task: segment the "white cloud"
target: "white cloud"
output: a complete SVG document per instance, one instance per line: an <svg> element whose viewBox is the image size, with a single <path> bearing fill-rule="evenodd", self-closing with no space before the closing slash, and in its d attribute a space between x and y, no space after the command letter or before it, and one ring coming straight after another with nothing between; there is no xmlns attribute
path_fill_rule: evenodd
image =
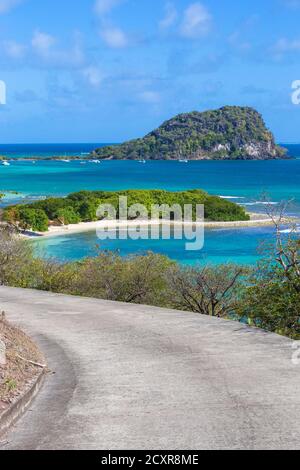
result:
<svg viewBox="0 0 300 470"><path fill-rule="evenodd" d="M20 43L18 43L14 41L4 41L2 45L3 45L3 49L5 54L9 57L13 59L19 59L23 58L26 52L27 47L24 45Z"/></svg>
<svg viewBox="0 0 300 470"><path fill-rule="evenodd" d="M157 104L161 101L161 97L160 93L153 91L145 91L139 94L139 99L144 102L150 104Z"/></svg>
<svg viewBox="0 0 300 470"><path fill-rule="evenodd" d="M289 40L285 38L280 38L277 42L273 47L273 51L278 54L283 54L287 52L300 51L300 41L299 39L293 40Z"/></svg>
<svg viewBox="0 0 300 470"><path fill-rule="evenodd" d="M100 35L104 41L109 47L114 48L123 48L128 46L129 44L129 40L125 32L121 29L117 27L106 27L100 31Z"/></svg>
<svg viewBox="0 0 300 470"><path fill-rule="evenodd" d="M184 17L182 22L180 32L183 37L195 39L205 35L210 31L211 27L212 20L212 16L204 5L198 2L192 4L186 9L184 13Z"/></svg>
<svg viewBox="0 0 300 470"><path fill-rule="evenodd" d="M108 13L114 8L120 4L122 0L96 0L94 7L94 9L97 15L102 16Z"/></svg>
<svg viewBox="0 0 300 470"><path fill-rule="evenodd" d="M173 26L176 21L178 17L178 14L174 4L169 2L165 6L165 17L160 21L159 25L160 29L165 30L169 29L172 25Z"/></svg>
<svg viewBox="0 0 300 470"><path fill-rule="evenodd" d="M38 54L44 57L48 57L51 49L54 44L56 43L56 39L52 36L46 33L41 32L39 31L35 31L35 32L32 39L32 46Z"/></svg>
<svg viewBox="0 0 300 470"><path fill-rule="evenodd" d="M106 15L110 13L113 9L123 2L125 0L96 0L94 6L94 10L97 15L100 19L100 23L101 27L100 32L100 36L107 46L114 48L123 48L129 46L129 39L126 33L119 27L110 25L107 19Z"/></svg>
<svg viewBox="0 0 300 470"><path fill-rule="evenodd" d="M292 8L299 8L300 6L300 0L283 0L283 2L287 7Z"/></svg>
<svg viewBox="0 0 300 470"><path fill-rule="evenodd" d="M77 70L81 73L82 69L88 67L87 59L85 53L80 34L75 34L69 47L60 47L59 42L56 37L44 32L38 30L33 33L32 40L28 43L23 44L14 40L8 40L0 41L0 55L10 59L11 63L17 63L21 61L25 63L30 67L39 69L44 67L58 69L72 69ZM94 75L94 83L96 79Z"/></svg>
<svg viewBox="0 0 300 470"><path fill-rule="evenodd" d="M9 11L22 2L22 0L0 0L0 14L3 14Z"/></svg>
<svg viewBox="0 0 300 470"><path fill-rule="evenodd" d="M104 77L100 70L97 67L93 66L89 66L82 71L83 76L84 76L90 85L96 88L100 86L102 82Z"/></svg>
<svg viewBox="0 0 300 470"><path fill-rule="evenodd" d="M32 48L37 57L42 60L45 64L56 67L63 68L73 68L82 67L85 62L85 55L81 43L80 36L76 34L74 44L68 49L62 49L55 47L57 43L57 39L53 36L47 33L39 31L36 31L33 36L31 43Z"/></svg>

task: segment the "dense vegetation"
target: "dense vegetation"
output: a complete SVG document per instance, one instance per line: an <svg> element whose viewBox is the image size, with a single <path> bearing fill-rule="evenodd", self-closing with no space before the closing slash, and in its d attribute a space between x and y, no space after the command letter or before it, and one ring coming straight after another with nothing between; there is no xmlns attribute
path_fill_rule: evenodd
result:
<svg viewBox="0 0 300 470"><path fill-rule="evenodd" d="M43 232L47 231L50 221L58 225L64 225L97 220L97 210L100 204L110 204L116 209L117 217L119 216L119 196L127 196L128 200L128 207L135 204L141 204L145 206L150 215L153 206L157 205L161 206L166 204L170 206L177 204L183 209L185 204L191 204L196 211L196 204L204 204L205 208L205 219L215 221L240 221L249 220L249 217L241 206L216 196L212 196L201 190L196 190L177 192L171 192L160 190L130 190L126 191L113 192L97 191L83 191L71 194L64 198L50 198L25 205L10 206L4 210L4 220L16 224L20 228L24 230L33 230Z"/></svg>
<svg viewBox="0 0 300 470"><path fill-rule="evenodd" d="M163 256L151 253L123 258L118 253L100 252L96 258L87 258L79 262L62 263L58 261L35 258L30 243L19 238L11 227L3 225L0 229L0 285L5 285L100 298L110 300L129 302L174 308L218 317L234 319L280 334L296 339L300 339L300 243L296 240L289 240L284 246L281 242L270 251L271 257L262 264L250 269L234 265L195 267L183 267Z"/></svg>
<svg viewBox="0 0 300 470"><path fill-rule="evenodd" d="M103 159L132 159L136 160L145 159L188 159L195 160L208 158L221 159L262 159L279 158L283 156L285 151L275 144L273 135L266 127L262 117L256 110L248 107L227 106L217 110L202 112L193 112L179 115L164 123L158 128L143 138L130 141L123 144L96 149L92 156Z"/></svg>

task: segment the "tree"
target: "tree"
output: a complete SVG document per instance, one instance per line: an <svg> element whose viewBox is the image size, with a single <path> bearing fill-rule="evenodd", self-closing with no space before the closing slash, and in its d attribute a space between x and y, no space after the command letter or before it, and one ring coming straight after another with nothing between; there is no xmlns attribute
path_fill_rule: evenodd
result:
<svg viewBox="0 0 300 470"><path fill-rule="evenodd" d="M47 216L44 211L40 209L36 209L35 212L35 217L34 224L32 228L32 229L40 232L44 232L48 231L49 225L49 220Z"/></svg>
<svg viewBox="0 0 300 470"><path fill-rule="evenodd" d="M35 224L35 210L27 208L23 207L25 208L20 208L19 213L19 225L21 229L26 230L32 229Z"/></svg>
<svg viewBox="0 0 300 470"><path fill-rule="evenodd" d="M287 208L292 201L282 202L278 207L270 204L266 200L266 212L275 227L275 262L279 265L286 280L293 286L296 291L300 293L300 244L298 233L297 225L292 219L287 217L286 214ZM283 230L283 226L287 226L287 229Z"/></svg>
<svg viewBox="0 0 300 470"><path fill-rule="evenodd" d="M86 259L78 267L78 275L72 291L73 294L77 294L110 300L125 302L141 303L164 306L166 301L165 298L165 293L167 289L166 274L172 263L169 259L163 256L150 253L146 255L123 258L117 253L111 252L100 252L98 257Z"/></svg>
<svg viewBox="0 0 300 470"><path fill-rule="evenodd" d="M241 287L241 280L242 276L245 272L245 268L238 266L228 264L214 267L208 266L195 268L175 266L168 274L168 281L172 297L171 301L173 306L180 309L191 311L211 316L226 317L230 314L234 313L234 306Z"/></svg>
<svg viewBox="0 0 300 470"><path fill-rule="evenodd" d="M249 280L241 298L237 305L236 311L242 320L261 328L296 339L300 339L300 244L295 223L285 216L288 203L282 203L278 207L267 204L266 211L275 226L275 241L266 248L265 259L256 266Z"/></svg>
<svg viewBox="0 0 300 470"><path fill-rule="evenodd" d="M36 231L43 232L48 231L49 220L45 212L41 209L37 209L26 207L20 207L19 212L18 219L20 228L24 230L28 230L30 229Z"/></svg>
<svg viewBox="0 0 300 470"><path fill-rule="evenodd" d="M0 285L11 285L19 287L30 287L31 280L34 273L34 269L35 261L32 255L31 246L26 241L19 238L17 230L12 225L7 225L3 226L0 226Z"/></svg>
<svg viewBox="0 0 300 470"><path fill-rule="evenodd" d="M97 220L97 215L96 215L98 204L93 201L86 201L81 204L78 209L79 214L82 221L93 221Z"/></svg>
<svg viewBox="0 0 300 470"><path fill-rule="evenodd" d="M56 216L57 219L60 224L65 225L72 224L76 224L80 222L81 220L80 216L76 213L73 207L67 206L69 207L62 208L57 211Z"/></svg>

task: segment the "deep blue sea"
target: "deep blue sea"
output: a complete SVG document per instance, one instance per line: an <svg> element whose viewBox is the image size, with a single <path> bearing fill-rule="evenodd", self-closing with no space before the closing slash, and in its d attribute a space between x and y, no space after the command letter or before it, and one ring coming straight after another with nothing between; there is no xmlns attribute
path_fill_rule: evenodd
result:
<svg viewBox="0 0 300 470"><path fill-rule="evenodd" d="M210 193L229 198L256 212L264 212L264 206L259 203L262 193L267 193L273 203L293 199L289 212L300 217L300 144L286 145L291 155L296 158L292 160L268 161L206 161L184 164L177 162L151 161L144 165L137 162L125 161L106 161L98 165L91 163L82 164L78 161L72 162L39 161L38 157L58 155L83 155L102 144L56 144L28 145L0 145L0 154L10 157L35 158L36 162L20 160L11 162L10 167L0 166L0 192L7 194L1 205L21 201L25 202L52 195L63 195L83 189L100 189L111 190L140 188L179 190L197 188L202 188ZM269 227L263 228L213 229L206 230L204 249L198 253L184 250L185 242L176 240L124 241L101 241L100 249L118 249L123 255L150 250L165 254L183 263L193 264L199 262L218 263L232 261L245 264L253 263L261 256L256 249L264 242L272 239L273 229ZM40 240L35 243L39 253L68 260L96 254L98 241L94 232ZM20 194L9 193L16 191Z"/></svg>

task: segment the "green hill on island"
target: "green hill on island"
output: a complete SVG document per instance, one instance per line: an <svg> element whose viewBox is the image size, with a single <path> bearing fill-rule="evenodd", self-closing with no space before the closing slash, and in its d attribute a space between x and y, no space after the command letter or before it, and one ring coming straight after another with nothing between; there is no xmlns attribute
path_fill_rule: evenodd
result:
<svg viewBox="0 0 300 470"><path fill-rule="evenodd" d="M274 136L267 128L262 117L255 109L248 107L227 106L216 110L181 114L163 123L160 127L144 137L126 142L119 145L108 146L96 149L92 154L92 158L105 159L160 160L158 159L173 160L187 159L192 160L215 159L271 159L282 158L285 154L285 150L275 144Z"/></svg>

